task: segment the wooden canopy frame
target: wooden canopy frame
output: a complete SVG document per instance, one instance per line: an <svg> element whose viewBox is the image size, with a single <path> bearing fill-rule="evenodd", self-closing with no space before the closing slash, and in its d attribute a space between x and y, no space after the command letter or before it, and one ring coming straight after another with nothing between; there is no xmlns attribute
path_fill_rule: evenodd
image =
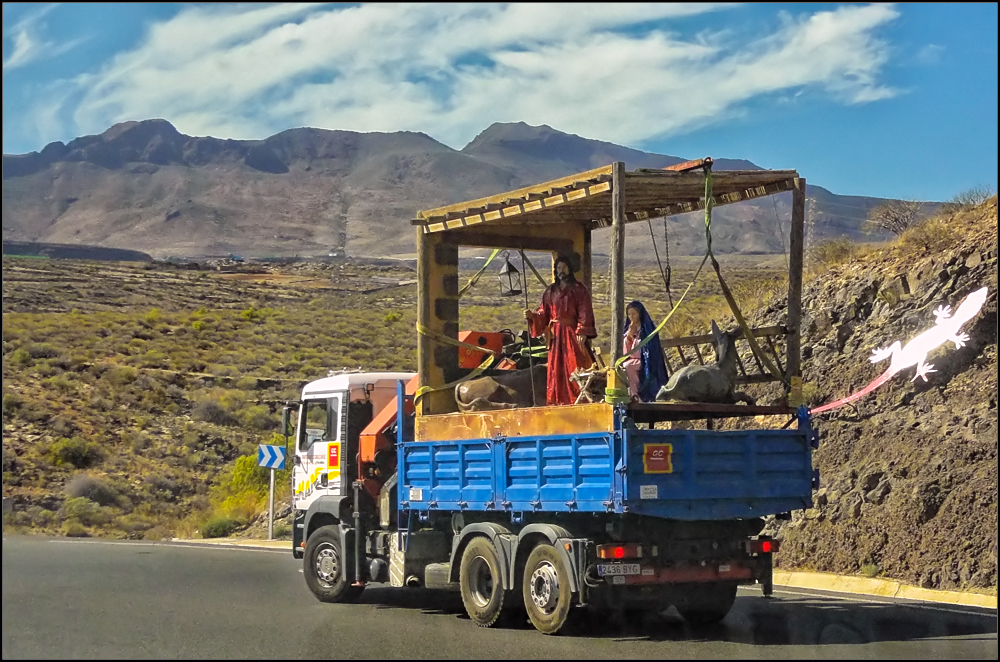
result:
<svg viewBox="0 0 1000 662"><path fill-rule="evenodd" d="M458 246L513 248L567 253L579 260L581 280L591 288L591 233L599 228L611 227L611 256L612 360L617 360L623 354L620 334L625 318L624 283L624 224L704 209L705 176L703 167L712 165L709 158L663 170L639 169L628 172L620 162L508 192L419 212L411 224L416 227L418 252L418 366L420 385L436 389L461 376L457 363L457 348L438 342L433 336L458 337ZM782 335L788 337L784 379L787 384L800 375L800 342L801 296L806 181L794 170L712 171L713 207L789 191L793 194L789 245L788 313ZM418 404L419 413L446 413L456 410L451 392L429 392Z"/></svg>

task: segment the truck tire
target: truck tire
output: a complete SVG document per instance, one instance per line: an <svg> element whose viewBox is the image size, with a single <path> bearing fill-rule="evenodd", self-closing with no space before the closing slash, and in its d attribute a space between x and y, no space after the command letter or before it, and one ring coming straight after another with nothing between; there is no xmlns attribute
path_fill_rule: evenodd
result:
<svg viewBox="0 0 1000 662"><path fill-rule="evenodd" d="M491 627L497 623L508 602L511 591L504 590L499 557L493 543L486 537L475 537L467 546L461 558L459 583L463 602L468 615L480 627Z"/></svg>
<svg viewBox="0 0 1000 662"><path fill-rule="evenodd" d="M730 583L716 583L710 584L698 585L692 589L684 599L680 600L675 605L678 611L691 627L699 627L716 624L725 618L733 606L737 592L737 585Z"/></svg>
<svg viewBox="0 0 1000 662"><path fill-rule="evenodd" d="M570 571L554 547L546 543L541 543L533 549L527 559L523 573L522 590L524 603L529 619L536 629L546 634L557 634L568 622L572 605L572 594L570 582Z"/></svg>
<svg viewBox="0 0 1000 662"><path fill-rule="evenodd" d="M347 575L347 565L342 551L339 531L336 526L328 525L319 528L310 536L307 542L304 555L304 574L307 585L319 601L331 603L356 601L363 591L364 587L353 586Z"/></svg>

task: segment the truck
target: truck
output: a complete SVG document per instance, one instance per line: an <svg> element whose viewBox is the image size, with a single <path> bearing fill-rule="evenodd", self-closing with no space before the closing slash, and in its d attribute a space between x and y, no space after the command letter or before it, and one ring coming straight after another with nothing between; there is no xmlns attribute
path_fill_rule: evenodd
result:
<svg viewBox="0 0 1000 662"><path fill-rule="evenodd" d="M423 212L418 216L418 364L416 372L339 372L305 385L296 411L293 465L293 555L303 560L305 582L322 602L354 602L369 584L458 590L470 619L482 628L525 618L541 633L556 634L587 610L661 611L672 605L693 626L715 623L727 617L741 585L760 585L762 595L771 596L773 557L780 542L762 534L766 520L811 507L818 480L811 457L819 439L806 408L796 402L804 182L795 171L710 172L710 159L687 169L626 171L620 163L492 197ZM787 387L782 402L766 406L720 403L634 402L616 396L613 370L606 400L559 406L527 406L481 411L458 411L453 386L471 374L467 363L459 363L457 292L457 245L501 246L575 254L589 287L591 231L611 226L612 328L623 329L623 223L692 209L697 188L705 187L704 206L732 203L766 193L793 192L788 312L784 326L750 330L752 336L785 343L767 363L780 365L780 375L740 368L743 383L779 381ZM664 341L681 356L700 357L704 336ZM611 360L620 358L621 337L612 334ZM720 427L718 421L733 417L751 424ZM599 214L610 197L610 215Z"/></svg>

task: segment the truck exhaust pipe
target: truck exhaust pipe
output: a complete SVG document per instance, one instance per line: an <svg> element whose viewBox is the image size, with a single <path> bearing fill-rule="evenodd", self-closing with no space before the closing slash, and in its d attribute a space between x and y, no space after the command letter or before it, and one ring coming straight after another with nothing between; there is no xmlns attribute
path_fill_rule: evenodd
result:
<svg viewBox="0 0 1000 662"><path fill-rule="evenodd" d="M421 580L415 575L410 575L406 578L405 583L406 587L413 588L417 588L421 586Z"/></svg>

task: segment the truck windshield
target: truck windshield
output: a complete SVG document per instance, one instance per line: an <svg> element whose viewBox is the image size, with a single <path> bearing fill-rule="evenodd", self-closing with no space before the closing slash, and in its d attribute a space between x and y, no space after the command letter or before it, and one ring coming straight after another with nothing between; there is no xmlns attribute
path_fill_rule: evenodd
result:
<svg viewBox="0 0 1000 662"><path fill-rule="evenodd" d="M320 400L308 400L304 402L303 430L299 439L299 450L306 450L315 443L333 440L337 426L337 409L335 404L338 400L326 399Z"/></svg>

